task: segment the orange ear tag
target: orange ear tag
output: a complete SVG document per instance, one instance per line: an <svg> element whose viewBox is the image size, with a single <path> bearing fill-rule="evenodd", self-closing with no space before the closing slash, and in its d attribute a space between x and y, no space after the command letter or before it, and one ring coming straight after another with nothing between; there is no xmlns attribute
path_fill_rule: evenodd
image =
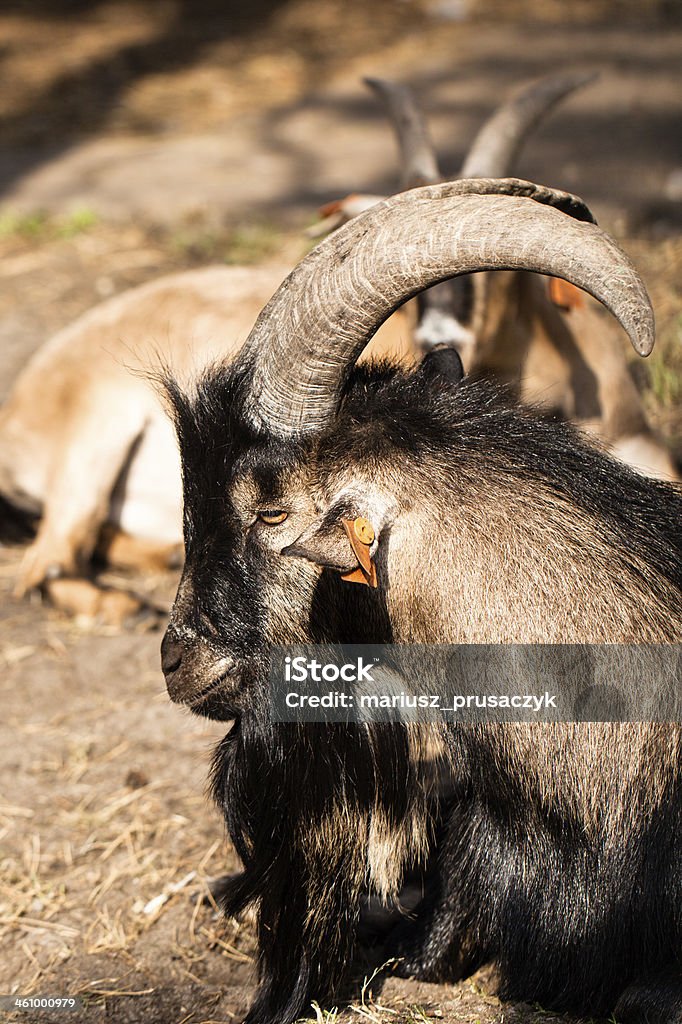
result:
<svg viewBox="0 0 682 1024"><path fill-rule="evenodd" d="M559 308L566 311L584 307L584 298L581 290L563 279L551 277L548 282L548 289L550 301Z"/></svg>
<svg viewBox="0 0 682 1024"><path fill-rule="evenodd" d="M369 554L369 549L375 538L375 532L370 522L363 517L359 517L354 520L342 519L341 521L354 553L359 561L359 568L341 576L344 581L362 584L376 589L378 584L375 564Z"/></svg>

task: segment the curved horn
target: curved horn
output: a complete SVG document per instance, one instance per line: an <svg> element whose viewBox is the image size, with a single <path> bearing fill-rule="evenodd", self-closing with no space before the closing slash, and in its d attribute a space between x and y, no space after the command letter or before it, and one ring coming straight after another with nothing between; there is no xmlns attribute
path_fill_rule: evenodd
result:
<svg viewBox="0 0 682 1024"><path fill-rule="evenodd" d="M562 98L598 77L598 71L569 73L547 76L523 87L496 111L479 131L470 148L460 171L460 177L504 177L510 173L514 161L528 133Z"/></svg>
<svg viewBox="0 0 682 1024"><path fill-rule="evenodd" d="M574 196L514 179L501 180L469 179L416 189L385 200L325 239L289 275L260 315L237 362L252 373L252 423L280 436L315 432L336 414L346 376L373 334L395 309L420 291L444 279L481 270L527 270L562 278L595 296L618 318L639 354L648 355L654 343L653 313L644 285L632 264L612 239L594 224L589 210Z"/></svg>
<svg viewBox="0 0 682 1024"><path fill-rule="evenodd" d="M441 178L434 147L429 136L426 120L411 89L406 86L384 79L365 77L363 82L376 93L384 103L391 121L399 147L402 173L402 187L405 189L438 182Z"/></svg>

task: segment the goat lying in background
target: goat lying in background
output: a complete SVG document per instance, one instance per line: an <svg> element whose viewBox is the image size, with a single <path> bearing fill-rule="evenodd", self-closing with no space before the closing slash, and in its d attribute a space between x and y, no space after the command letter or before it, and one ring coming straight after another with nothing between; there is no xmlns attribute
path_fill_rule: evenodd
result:
<svg viewBox="0 0 682 1024"><path fill-rule="evenodd" d="M519 272L477 275L444 283L420 295L416 341L425 351L437 344L453 345L460 353L466 373L506 383L524 403L538 405L573 421L607 445L613 454L645 474L671 480L679 478L669 452L648 422L642 401L628 368L621 329L592 300L559 281L546 282L534 275ZM521 143L528 131L560 100L597 77L589 72L549 76L523 87L482 127L470 148L458 177L504 177L510 174ZM423 114L410 88L382 79L365 79L368 85L383 99L395 132L401 157L402 188L439 182L442 178ZM330 210L326 225L330 230L382 197L369 196L343 201Z"/></svg>
<svg viewBox="0 0 682 1024"><path fill-rule="evenodd" d="M19 377L0 413L0 493L13 504L41 518L36 538L26 552L17 585L19 595L44 584L56 603L70 611L97 614L113 622L140 608L134 595L101 589L86 581L59 578L87 576L93 552L100 544L109 562L143 568L181 560L181 486L179 456L170 422L147 376L149 369L167 364L193 370L236 353L266 296L276 288L286 271L284 267L268 269L218 267L170 275L104 302L55 335L33 357Z"/></svg>
<svg viewBox="0 0 682 1024"><path fill-rule="evenodd" d="M259 312L290 269L281 264L268 267L215 267L169 275L104 302L55 335L36 353L18 379L0 413L0 494L31 515L42 515L37 535L25 554L16 590L18 596L42 585L56 604L69 612L97 615L113 623L139 611L142 600L124 591L103 589L85 579L95 549L112 565L145 569L182 563L182 501L180 461L173 426L148 375L170 366L180 375L192 375L213 362L233 359ZM409 358L409 330L397 319L374 338L369 354Z"/></svg>
<svg viewBox="0 0 682 1024"><path fill-rule="evenodd" d="M103 589L87 579L95 549L112 565L144 569L180 560L182 539L180 462L172 429L146 374L162 365L182 376L187 368L197 370L216 359L231 360L258 314L291 267L280 264L261 268L214 267L167 276L100 304L54 336L29 361L0 412L0 494L12 504L42 519L22 564L16 588L17 595L39 587L62 609L118 622L140 609L140 599L124 591ZM492 174L506 173L529 128L562 97L587 80L585 75L559 75L528 88L494 115L481 133L466 163L489 164ZM365 356L391 355L411 364L422 354L419 330L414 338L412 322L399 313L378 331Z"/></svg>
<svg viewBox="0 0 682 1024"><path fill-rule="evenodd" d="M291 1024L314 1000L331 1000L353 953L361 893L367 884L387 901L395 898L406 869L434 849L420 750L432 738L439 742L454 785L436 889L418 910L414 931L395 948L411 972L429 980L456 979L489 960L499 967L502 996L590 1016L614 1014L621 1023L678 1024L682 1010L682 776L679 724L360 726L272 725L267 674L271 645L298 643L682 643L682 491L644 478L585 443L568 425L542 420L506 405L488 382L463 380L454 350L436 350L410 373L386 366L352 369L376 328L402 302L443 279L481 270L525 270L565 279L599 299L615 314L642 355L653 346L653 318L644 287L628 260L576 198L525 182L474 179L414 190L385 201L325 240L297 268L263 311L233 367L209 370L187 396L171 382L184 474L186 563L161 654L169 695L200 714L237 721L216 752L212 786L245 869L226 891L227 912L257 907L260 985L248 1024ZM343 525L357 516L368 522L362 555ZM343 582L349 571L368 586Z"/></svg>

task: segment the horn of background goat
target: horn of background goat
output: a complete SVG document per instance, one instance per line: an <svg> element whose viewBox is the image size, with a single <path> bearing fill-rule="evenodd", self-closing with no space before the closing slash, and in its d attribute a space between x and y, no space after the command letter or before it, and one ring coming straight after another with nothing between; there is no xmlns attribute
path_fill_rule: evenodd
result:
<svg viewBox="0 0 682 1024"><path fill-rule="evenodd" d="M511 173L513 163L529 132L567 95L596 79L599 73L591 71L549 75L522 86L483 124L469 149L460 173L460 177L505 177ZM434 183L441 179L435 148L430 138L426 119L411 88L389 80L366 77L363 82L374 91L384 103L393 128L400 151L403 189Z"/></svg>
<svg viewBox="0 0 682 1024"><path fill-rule="evenodd" d="M653 314L646 290L635 268L613 240L594 224L589 210L575 196L514 179L469 179L411 190L383 201L324 240L293 270L258 317L238 361L252 373L251 412L253 424L281 436L321 430L336 414L347 375L362 351L381 324L408 299L440 281L480 270L526 270L562 278L592 294L618 318L639 354L647 356L654 344Z"/></svg>
<svg viewBox="0 0 682 1024"><path fill-rule="evenodd" d="M386 79L366 78L362 81L376 93L384 105L395 135L400 155L401 188L406 189L436 183L442 180L435 148L429 134L427 120L411 88ZM469 292L457 291L454 281L445 281L421 293L418 298L419 311L417 333L422 347L427 349L438 343L455 344L463 329L457 316L458 308Z"/></svg>
<svg viewBox="0 0 682 1024"><path fill-rule="evenodd" d="M598 77L596 71L550 75L523 86L488 119L479 131L464 162L461 177L505 177L513 172L513 164L529 132L561 99ZM398 143L403 189L434 183L441 180L435 148L430 138L426 119L411 89L389 80L365 77L365 82L384 103ZM427 349L437 343L456 344L461 339L462 323L469 318L472 323L482 324L489 290L485 277L479 277L475 291L459 289L451 280L424 291L419 298L419 321L420 343Z"/></svg>
<svg viewBox="0 0 682 1024"><path fill-rule="evenodd" d="M395 133L400 152L400 162L403 188L410 188L437 182L441 178L434 146L430 138L426 120L413 92L410 88L389 80L366 77L363 82L376 93L385 105Z"/></svg>
<svg viewBox="0 0 682 1024"><path fill-rule="evenodd" d="M522 87L487 120L479 131L468 151L460 172L460 177L504 177L510 173L516 157L528 134L534 127L563 97L598 78L598 71L550 75Z"/></svg>

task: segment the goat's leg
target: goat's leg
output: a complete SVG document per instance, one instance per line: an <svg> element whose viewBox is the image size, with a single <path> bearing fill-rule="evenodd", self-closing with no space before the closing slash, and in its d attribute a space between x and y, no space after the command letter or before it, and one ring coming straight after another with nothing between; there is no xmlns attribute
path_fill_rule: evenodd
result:
<svg viewBox="0 0 682 1024"><path fill-rule="evenodd" d="M679 477L670 454L647 420L642 401L623 354L623 342L619 327L596 309L591 301L583 307L574 309L565 315L565 321L571 333L572 340L582 359L596 379L601 416L596 431L608 444L614 455L648 475L675 480Z"/></svg>
<svg viewBox="0 0 682 1024"><path fill-rule="evenodd" d="M656 972L631 984L621 996L614 1011L614 1018L621 1024L679 1024L682 1019L682 963Z"/></svg>
<svg viewBox="0 0 682 1024"><path fill-rule="evenodd" d="M44 582L42 590L53 606L67 615L97 621L107 625L120 627L134 619L144 623L148 628L156 628L159 623L159 617L168 613L168 608L150 601L127 590L103 586L84 578L59 578Z"/></svg>
<svg viewBox="0 0 682 1024"><path fill-rule="evenodd" d="M134 615L148 610L148 603L138 596L111 588L99 587L86 579L102 525L107 516L111 492L141 428L107 419L105 407L101 412L102 421L109 425L95 433L93 416L77 421L65 442L62 456L53 467L44 504L44 513L35 539L25 552L14 593L19 597L34 589L42 588L52 603L69 614L79 614L118 626Z"/></svg>
<svg viewBox="0 0 682 1024"><path fill-rule="evenodd" d="M44 503L43 515L35 540L29 547L23 560L15 591L18 597L39 587L47 580L63 576L80 576L87 571L101 527L106 519L112 489L141 428L130 431L130 425L109 422L106 429L97 429L92 417L79 417L64 441L61 456L52 467ZM106 407L101 414L106 422Z"/></svg>
<svg viewBox="0 0 682 1024"><path fill-rule="evenodd" d="M437 889L426 896L416 911L416 920L406 921L397 926L389 937L385 952L397 961L394 972L401 977L430 982L456 981L471 974L485 961L476 949L467 947L466 938L462 930L459 908Z"/></svg>
<svg viewBox="0 0 682 1024"><path fill-rule="evenodd" d="M167 569L178 569L182 566L184 555L183 545L179 543L162 543L133 536L106 523L99 533L96 550L97 556L112 567L152 572Z"/></svg>
<svg viewBox="0 0 682 1024"><path fill-rule="evenodd" d="M430 982L456 981L474 972L487 958L487 951L471 940L472 930L467 923L471 916L467 887L461 883L462 868L461 860L466 858L467 822L474 817L474 810L464 796L455 796L447 801L441 811L442 821L425 875L425 895L410 918L400 923L388 937L386 953L398 960L395 971L400 976Z"/></svg>

